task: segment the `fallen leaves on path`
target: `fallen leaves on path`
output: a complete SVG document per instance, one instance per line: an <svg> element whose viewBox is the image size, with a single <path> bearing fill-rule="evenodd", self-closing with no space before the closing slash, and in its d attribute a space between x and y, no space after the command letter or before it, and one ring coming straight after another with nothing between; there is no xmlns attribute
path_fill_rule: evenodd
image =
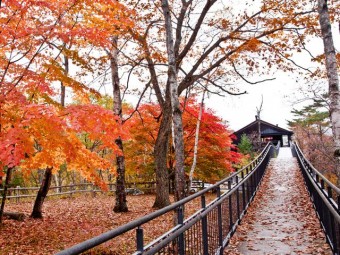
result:
<svg viewBox="0 0 340 255"><path fill-rule="evenodd" d="M44 254L53 254L61 250L115 228L135 219L155 211L152 207L154 200L154 195L128 196L129 213L115 213L112 211L114 203L114 197L105 195L98 194L95 198L90 195L82 195L72 198L61 199L55 198L51 198L44 203L44 213L45 217L41 220L28 218L30 214L34 201L16 203L11 200L6 206L6 211L26 213L27 218L22 222L5 219L4 224L0 229L0 255L31 254L37 255ZM135 230L133 230L92 250L89 254L130 254L135 251ZM145 244L149 242L154 238L162 234L173 226L173 211L163 216L144 225ZM186 206L185 211L187 215L195 211L200 205L200 199L196 199L191 203ZM210 200L215 197L212 193Z"/></svg>
<svg viewBox="0 0 340 255"><path fill-rule="evenodd" d="M295 159L291 158L285 159L272 159L255 198L235 234L231 239L229 244L223 255L259 254L302 254L321 255L332 254L330 247L326 242L325 236L320 227L320 224L309 197L300 171L297 166Z"/></svg>

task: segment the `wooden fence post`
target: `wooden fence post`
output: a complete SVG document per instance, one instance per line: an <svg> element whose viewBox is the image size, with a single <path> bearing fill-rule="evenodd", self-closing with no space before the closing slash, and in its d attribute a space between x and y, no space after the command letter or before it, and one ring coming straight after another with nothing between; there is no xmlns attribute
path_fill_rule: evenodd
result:
<svg viewBox="0 0 340 255"><path fill-rule="evenodd" d="M91 186L92 184L92 197L95 197L96 196L95 187L95 186L92 182Z"/></svg>
<svg viewBox="0 0 340 255"><path fill-rule="evenodd" d="M74 191L74 184L71 184L70 187L70 198L72 198Z"/></svg>
<svg viewBox="0 0 340 255"><path fill-rule="evenodd" d="M16 202L17 204L19 202L20 196L20 186L16 186L15 190Z"/></svg>

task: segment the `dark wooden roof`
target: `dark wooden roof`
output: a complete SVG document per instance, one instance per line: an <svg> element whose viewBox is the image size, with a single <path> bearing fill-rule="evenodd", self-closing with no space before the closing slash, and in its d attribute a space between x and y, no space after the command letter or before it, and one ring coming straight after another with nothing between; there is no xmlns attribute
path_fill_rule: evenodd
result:
<svg viewBox="0 0 340 255"><path fill-rule="evenodd" d="M258 124L260 121L261 137L276 136L288 135L289 136L293 135L293 132L289 130L282 128L277 125L274 125L268 122L264 121L260 119L256 119L256 120L235 132L234 133L238 139L236 140L239 140L242 134L248 134L248 135L254 132L258 132Z"/></svg>

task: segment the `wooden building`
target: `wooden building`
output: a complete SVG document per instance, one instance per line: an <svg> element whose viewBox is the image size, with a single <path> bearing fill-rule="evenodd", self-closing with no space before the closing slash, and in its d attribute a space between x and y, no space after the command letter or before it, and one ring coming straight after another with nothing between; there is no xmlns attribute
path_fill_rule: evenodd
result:
<svg viewBox="0 0 340 255"><path fill-rule="evenodd" d="M291 138L293 134L293 132L289 130L285 129L262 120L255 116L255 121L254 121L242 128L235 132L234 133L235 137L236 135L236 139L233 143L237 144L240 142L242 134L246 134L249 137L257 136L259 132L258 131L260 128L261 135L261 139L262 143L266 143L270 141L276 144L280 141L281 146L290 146L291 142Z"/></svg>

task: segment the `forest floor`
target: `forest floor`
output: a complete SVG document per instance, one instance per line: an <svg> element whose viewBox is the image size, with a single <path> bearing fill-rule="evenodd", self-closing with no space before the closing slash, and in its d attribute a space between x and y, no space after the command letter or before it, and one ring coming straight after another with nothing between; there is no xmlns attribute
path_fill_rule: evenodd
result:
<svg viewBox="0 0 340 255"><path fill-rule="evenodd" d="M33 200L20 202L8 201L5 207L5 211L10 212L22 212L27 216L23 222L13 220L5 219L3 226L0 226L0 255L29 254L53 254L61 250L105 232L138 218L155 211L152 207L155 197L152 195L127 196L129 212L125 213L115 213L112 211L114 204L114 196L109 196L99 193L94 197L90 194L64 198L49 198L44 204L43 220L29 218L33 205ZM89 254L130 254L135 251L135 231L133 230L92 250ZM171 229L173 222L173 211L147 224L143 225L144 233L144 240L145 244L151 241L153 238L162 234L167 230ZM185 208L187 215L199 208L200 204L200 197L189 204ZM208 200L214 199L217 196L212 193Z"/></svg>
<svg viewBox="0 0 340 255"><path fill-rule="evenodd" d="M241 223L238 227L227 248L224 252L224 255L275 255L273 254L284 255L304 254L313 255L328 255L332 254L330 247L326 242L326 239L321 227L306 189L301 172L298 167L296 159L291 156L290 148L281 148L278 157L271 160L263 180L254 200L248 209L247 213Z"/></svg>

